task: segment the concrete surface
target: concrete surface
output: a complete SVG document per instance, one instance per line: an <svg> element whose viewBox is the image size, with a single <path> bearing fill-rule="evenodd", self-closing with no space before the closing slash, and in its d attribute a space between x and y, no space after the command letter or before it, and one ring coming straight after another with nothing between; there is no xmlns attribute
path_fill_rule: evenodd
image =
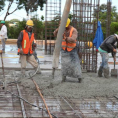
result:
<svg viewBox="0 0 118 118"><path fill-rule="evenodd" d="M59 69L55 71L54 79L52 79L52 55L46 55L45 56L43 47L38 47L37 51L38 57L40 61L40 66L43 71L42 70L42 74L37 74L37 75L33 77L39 86L44 96L63 96L71 98L93 98L96 96L108 96L113 97L111 96L117 95L118 87L118 78L116 77L111 77L108 79L101 77L102 78L97 77L97 73L83 73L83 75L84 79L82 83L78 83L78 79L77 78L73 78L67 77L67 78L66 82L62 83L61 84L61 80L62 80L60 68L61 69L60 63L59 65ZM21 70L20 69L19 57L17 54L17 50L16 45L6 45L6 51L4 55L3 53L3 58L5 70L6 71L5 74L6 75L8 74L6 70L6 68L9 68L9 70L13 69L17 76L15 77L18 77L20 71L17 72L17 69ZM35 91L35 87L33 83L30 79L22 78L21 79L21 85L29 89L31 89ZM101 60L100 54L98 52L98 67L99 67ZM109 61L113 62L113 60L111 56L110 57ZM114 65L110 65L110 69L112 69ZM28 64L27 68L31 68L32 67ZM7 79L11 80L9 75L7 78ZM118 68L118 65L116 65L116 68ZM1 63L1 60L0 62ZM1 67L1 64L0 65ZM1 72L2 74L2 71Z"/></svg>

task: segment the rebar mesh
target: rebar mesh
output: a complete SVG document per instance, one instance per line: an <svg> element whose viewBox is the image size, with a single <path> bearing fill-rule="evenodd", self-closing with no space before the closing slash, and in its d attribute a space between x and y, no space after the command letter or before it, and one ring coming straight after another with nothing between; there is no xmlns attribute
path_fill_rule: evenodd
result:
<svg viewBox="0 0 118 118"><path fill-rule="evenodd" d="M73 25L78 31L78 38L80 49L82 53L82 59L81 66L82 64L82 69L89 71L96 72L97 70L97 55L96 48L94 46L91 48L89 48L88 41L91 41L92 42L95 36L95 34L97 27L98 16L99 8L99 2L101 1L97 0L73 0ZM94 15L95 14L97 15Z"/></svg>

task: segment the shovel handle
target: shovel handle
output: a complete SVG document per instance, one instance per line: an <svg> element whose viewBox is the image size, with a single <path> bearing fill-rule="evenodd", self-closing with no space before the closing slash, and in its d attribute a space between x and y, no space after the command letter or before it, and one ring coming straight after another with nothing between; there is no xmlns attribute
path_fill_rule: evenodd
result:
<svg viewBox="0 0 118 118"><path fill-rule="evenodd" d="M115 68L115 60L114 62L114 70Z"/></svg>

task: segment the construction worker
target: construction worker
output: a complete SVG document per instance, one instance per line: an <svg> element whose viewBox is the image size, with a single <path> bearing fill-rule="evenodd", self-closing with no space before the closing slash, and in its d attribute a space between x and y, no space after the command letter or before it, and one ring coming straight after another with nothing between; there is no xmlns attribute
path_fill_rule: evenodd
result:
<svg viewBox="0 0 118 118"><path fill-rule="evenodd" d="M116 34L112 35L111 35L105 39L98 49L100 53L102 58L102 62L99 68L98 72L98 76L101 77L102 77L102 73L104 73L104 77L107 78L109 77L109 72L108 61L109 57L108 53L112 52L110 53L112 53L112 58L113 56L114 61L116 61L116 54L117 50L116 50L118 38L118 35Z"/></svg>
<svg viewBox="0 0 118 118"><path fill-rule="evenodd" d="M5 25L5 21L1 21L0 24L1 22L1 29L0 34L2 45L2 52L5 53L5 43L8 37L7 36L7 27Z"/></svg>
<svg viewBox="0 0 118 118"><path fill-rule="evenodd" d="M32 20L28 20L26 23L26 25L25 30L22 30L19 35L17 42L18 50L18 54L20 54L21 65L21 69L22 77L25 77L26 75L25 71L26 67L26 62L29 62L34 68L36 71L37 69L39 70L36 72L40 74L41 72L40 67L38 68L38 62L36 60L33 55L34 50L36 47L36 43L34 38L33 27L34 25Z"/></svg>
<svg viewBox="0 0 118 118"><path fill-rule="evenodd" d="M63 36L62 46L61 53L61 60L62 76L62 82L65 82L67 76L71 77L78 78L79 82L79 84L82 80L81 69L79 57L77 53L76 46L76 40L78 33L76 29L70 25L70 20L68 17L67 22L65 28L65 30ZM53 32L54 36L57 36L58 30L60 28L58 28Z"/></svg>

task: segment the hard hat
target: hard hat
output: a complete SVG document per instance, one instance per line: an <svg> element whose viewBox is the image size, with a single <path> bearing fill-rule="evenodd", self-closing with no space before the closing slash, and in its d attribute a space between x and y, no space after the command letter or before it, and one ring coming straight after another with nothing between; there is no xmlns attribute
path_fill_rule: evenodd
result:
<svg viewBox="0 0 118 118"><path fill-rule="evenodd" d="M70 23L70 19L68 18L67 20L66 27L68 27Z"/></svg>
<svg viewBox="0 0 118 118"><path fill-rule="evenodd" d="M89 48L92 48L93 44L91 41L88 41L87 44Z"/></svg>
<svg viewBox="0 0 118 118"><path fill-rule="evenodd" d="M34 24L32 20L27 20L26 25L30 26L34 26Z"/></svg>
<svg viewBox="0 0 118 118"><path fill-rule="evenodd" d="M118 35L116 34L114 34L116 37L118 40Z"/></svg>
<svg viewBox="0 0 118 118"><path fill-rule="evenodd" d="M5 21L1 21L0 23L3 24L5 24Z"/></svg>

